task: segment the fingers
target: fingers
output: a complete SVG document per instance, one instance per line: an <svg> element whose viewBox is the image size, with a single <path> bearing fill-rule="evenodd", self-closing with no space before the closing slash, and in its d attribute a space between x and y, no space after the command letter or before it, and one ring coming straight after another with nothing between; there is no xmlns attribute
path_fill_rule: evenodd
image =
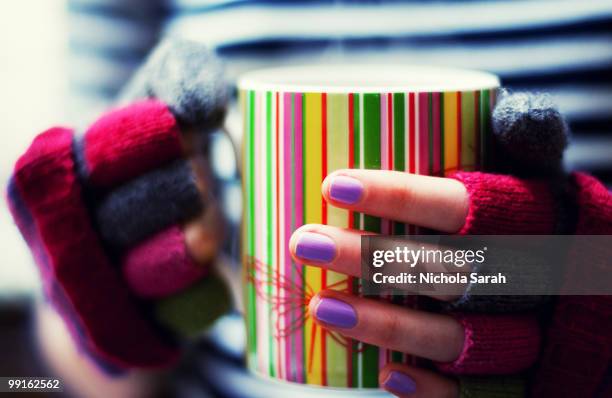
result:
<svg viewBox="0 0 612 398"><path fill-rule="evenodd" d="M103 239L114 247L124 248L132 245L174 223L188 220L201 212L202 208L202 201L191 166L186 160L178 160L163 168L154 170L126 183L111 192L99 203L95 212L97 224Z"/></svg>
<svg viewBox="0 0 612 398"><path fill-rule="evenodd" d="M388 363L379 371L379 385L387 391L401 398L443 398L476 397L484 396L491 397L526 397L525 380L521 375L505 376L482 376L462 377L457 380L428 370L397 363Z"/></svg>
<svg viewBox="0 0 612 398"><path fill-rule="evenodd" d="M156 100L143 100L110 112L98 119L74 145L75 159L81 177L92 190L88 196L96 221L97 228L105 242L115 249L127 249L176 223L184 223L201 214L209 183L204 177L199 163L184 158L195 154L199 136L189 128L180 133L177 121L166 104ZM202 234L188 234L190 241L197 240L196 248L203 247ZM204 247L206 257L210 251Z"/></svg>
<svg viewBox="0 0 612 398"><path fill-rule="evenodd" d="M212 203L204 212L201 216L186 223L183 227L186 248L191 257L199 264L206 264L213 260L222 244L223 235L223 224L220 216L220 212Z"/></svg>
<svg viewBox="0 0 612 398"><path fill-rule="evenodd" d="M348 275L357 277L361 277L361 236L369 234L368 232L344 229L325 225L315 224L309 224L301 227L294 232L290 239L289 246L290 252L295 261L303 263L313 264L321 267Z"/></svg>
<svg viewBox="0 0 612 398"><path fill-rule="evenodd" d="M142 309L132 298L100 242L83 199L83 190L75 172L72 150L72 131L54 127L39 135L15 166L15 185L11 207L19 227L26 238L45 277L45 285L49 300L59 308L64 318L83 338L83 348L112 369L131 367L160 367L170 364L177 359L178 351L156 331L142 314Z"/></svg>
<svg viewBox="0 0 612 398"><path fill-rule="evenodd" d="M327 201L336 206L388 219L417 225L445 232L453 233L459 231L465 222L468 211L468 195L464 186L459 182L452 179L417 175L401 172L382 170L370 170L344 169L335 172L327 176L322 185L322 193Z"/></svg>
<svg viewBox="0 0 612 398"><path fill-rule="evenodd" d="M326 290L321 292L310 301L309 308L310 314L316 322L328 329L336 331L348 337L385 348L410 354L440 362L450 362L456 360L463 350L464 338L464 331L460 323L450 316L430 313L414 310L375 300L358 297L332 290Z"/></svg>
<svg viewBox="0 0 612 398"><path fill-rule="evenodd" d="M153 99L133 103L108 113L97 120L89 127L83 136L74 142L75 159L79 173L88 183L97 189L105 190L121 184L155 168L162 167L168 163L179 158L197 155L202 139L201 132L194 128L179 126L177 119L166 103Z"/></svg>
<svg viewBox="0 0 612 398"><path fill-rule="evenodd" d="M135 295L145 298L155 298L164 297L175 293L192 284L206 273L208 267L196 263L186 247L184 234L180 227L175 225L142 242L127 252L123 259L122 265L123 275L131 290Z"/></svg>
<svg viewBox="0 0 612 398"><path fill-rule="evenodd" d="M87 181L95 187L104 188L115 186L138 176L143 173L161 166L183 154L182 145L177 122L173 115L165 104L156 100L147 100L134 103L120 109L108 113L100 118L88 128L82 140L76 143L75 155L81 174L86 177Z"/></svg>
<svg viewBox="0 0 612 398"><path fill-rule="evenodd" d="M369 232L345 229L331 226L316 224L308 224L299 228L292 234L289 244L290 253L296 262L305 263L344 274L360 278L364 277L361 265L361 237L365 235L374 235ZM448 301L455 300L463 295L468 283L455 283L423 284L416 282L410 283L384 284L390 287L433 297L439 300ZM384 275L399 275L404 272L414 274L432 272L442 273L447 271L443 264L431 263L417 264L413 267L402 263L385 264ZM430 246L414 242L406 241L394 242L390 236L388 244L390 248L400 245L407 247L414 243L416 251L423 246ZM472 267L468 264L459 270L462 272L470 272ZM365 277L372 278L374 273L368 272ZM456 273L459 269L451 269L452 273Z"/></svg>
<svg viewBox="0 0 612 398"><path fill-rule="evenodd" d="M141 305L133 300L133 294L129 291L109 258L123 254L119 251L108 252L109 245L101 242L97 223L92 222L98 202L111 194L113 189L127 184L147 172L163 167L185 155L176 120L165 104L154 100L136 103L103 116L89 128L81 140L75 140L71 130L60 128L51 129L40 135L15 166L15 201L12 207L19 225L35 253L44 253L36 259L44 269L57 270L48 281L58 295L50 295L50 300L62 307L68 322L78 321L78 328L88 338L84 342L94 356L113 368L134 367L157 367L169 364L177 358L177 349L151 325L148 313L143 317ZM187 265L186 247L151 256L151 266ZM183 241L172 236L164 244ZM37 234L31 236L31 223L35 223ZM166 261L178 253L179 261ZM164 276L172 276L176 269L172 269Z"/></svg>
<svg viewBox="0 0 612 398"><path fill-rule="evenodd" d="M209 181L203 178L198 162L186 160L185 156L195 155L199 137L193 129L182 128L180 133L177 118L165 103L154 99L150 99L133 103L105 114L89 127L82 138L75 141L73 146L76 168L87 186L92 188L87 196L96 219L98 229L106 243L117 249L126 249L176 223L186 222L199 214L202 210L203 196L207 193Z"/></svg>
<svg viewBox="0 0 612 398"><path fill-rule="evenodd" d="M126 252L122 259L122 268L124 277L133 293L140 297L147 298L157 298L164 297L174 294L191 285L207 274L210 263L215 256L221 244L222 235L219 230L220 220L217 219L218 212L210 206L202 216L187 223L183 226L174 225L141 242Z"/></svg>
<svg viewBox="0 0 612 398"><path fill-rule="evenodd" d="M232 302L231 295L227 285L221 277L214 273L189 287L171 296L161 299L154 303L154 314L157 321L180 336L187 337L194 337L201 333L218 318L230 310Z"/></svg>
<svg viewBox="0 0 612 398"><path fill-rule="evenodd" d="M166 104L156 100L143 100L108 113L96 121L86 132L83 138L74 144L75 156L81 176L90 189L88 197L98 232L105 243L119 255L124 278L134 294L144 298L166 297L192 285L206 273L208 264L216 253L222 236L218 227L221 223L214 205L204 200L209 187L196 161L185 157L196 154L198 136L194 131L183 128L180 134L177 120Z"/></svg>
<svg viewBox="0 0 612 398"><path fill-rule="evenodd" d="M427 370L396 363L389 363L383 367L379 373L379 383L382 388L399 397L422 398L459 398L459 387L457 381L433 372Z"/></svg>

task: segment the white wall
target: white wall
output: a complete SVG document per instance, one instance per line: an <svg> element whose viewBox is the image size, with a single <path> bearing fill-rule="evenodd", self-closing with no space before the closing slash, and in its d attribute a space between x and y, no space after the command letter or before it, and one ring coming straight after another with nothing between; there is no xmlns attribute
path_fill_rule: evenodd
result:
<svg viewBox="0 0 612 398"><path fill-rule="evenodd" d="M15 294L26 294L38 285L38 276L30 255L8 212L4 192L14 163L19 155L25 150L35 134L54 124L61 124L65 119L64 107L66 91L65 61L66 45L65 0L19 0L19 1L0 1L0 184L3 194L0 203L0 298Z"/></svg>

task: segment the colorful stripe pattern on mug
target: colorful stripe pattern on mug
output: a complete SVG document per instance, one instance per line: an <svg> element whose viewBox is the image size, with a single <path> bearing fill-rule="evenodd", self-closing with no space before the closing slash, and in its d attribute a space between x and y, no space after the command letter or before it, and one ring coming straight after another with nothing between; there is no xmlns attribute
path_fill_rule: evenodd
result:
<svg viewBox="0 0 612 398"><path fill-rule="evenodd" d="M426 175L441 175L458 169L471 170L481 168L486 161L483 150L490 132L490 113L495 100L496 88L473 91L420 93L363 93L345 94L272 92L245 90L240 91L240 104L244 116L243 177L244 212L242 254L246 277L245 302L247 329L247 361L250 369L266 376L294 382L327 386L364 388L377 387L378 368L390 361L410 361L409 356L349 340L318 327L307 314L308 300L321 289L330 288L359 293L360 281L337 273L294 263L289 255L288 244L292 232L305 223L319 223L391 234L415 233L415 227L327 206L321 195L320 184L327 174L339 168L359 168L397 170Z"/></svg>

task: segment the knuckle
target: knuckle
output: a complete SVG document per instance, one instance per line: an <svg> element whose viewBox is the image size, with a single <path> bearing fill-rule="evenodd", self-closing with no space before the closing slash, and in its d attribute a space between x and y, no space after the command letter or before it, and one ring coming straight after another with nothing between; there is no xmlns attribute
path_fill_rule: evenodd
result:
<svg viewBox="0 0 612 398"><path fill-rule="evenodd" d="M398 314L394 311L386 315L383 322L381 322L380 328L377 332L381 341L385 346L392 347L397 347L403 345L402 342L404 333L402 332L399 320Z"/></svg>
<svg viewBox="0 0 612 398"><path fill-rule="evenodd" d="M400 184L399 189L394 190L394 195L392 198L394 204L401 208L402 213L405 213L409 211L414 208L417 201L418 196L414 187L407 181L405 181Z"/></svg>

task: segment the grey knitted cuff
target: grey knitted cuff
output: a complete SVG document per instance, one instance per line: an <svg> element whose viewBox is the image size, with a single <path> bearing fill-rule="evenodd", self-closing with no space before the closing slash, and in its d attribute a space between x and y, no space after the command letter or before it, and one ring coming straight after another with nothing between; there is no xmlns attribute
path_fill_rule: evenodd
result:
<svg viewBox="0 0 612 398"><path fill-rule="evenodd" d="M524 379L519 376L510 376L508 377L463 377L459 379L460 398L521 398L526 396L526 391Z"/></svg>
<svg viewBox="0 0 612 398"><path fill-rule="evenodd" d="M523 296L519 295L493 295L489 296L481 295L470 296L467 292L464 296L453 302L446 304L446 309L452 311L483 313L515 313L529 311L533 310L542 306L550 301L550 296L532 295Z"/></svg>
<svg viewBox="0 0 612 398"><path fill-rule="evenodd" d="M567 123L550 95L542 93L512 92L502 89L499 94L497 103L492 115L493 145L489 150L494 161L487 165L487 170L501 173L530 178L536 177L545 178L558 175L563 171L563 153L568 143L569 129Z"/></svg>
<svg viewBox="0 0 612 398"><path fill-rule="evenodd" d="M551 296L527 294L531 291L543 291L547 285L552 289L549 278L551 274L550 268L521 266L520 259L516 259L515 266L501 268L494 266L476 265L472 271L480 275L496 275L499 271L506 275L510 275L514 278L521 278L518 284L525 289L515 295L511 294L495 294L496 287L492 285L476 284L470 283L462 297L452 302L443 305L447 310L454 311L485 313L515 313L533 310L549 302Z"/></svg>

